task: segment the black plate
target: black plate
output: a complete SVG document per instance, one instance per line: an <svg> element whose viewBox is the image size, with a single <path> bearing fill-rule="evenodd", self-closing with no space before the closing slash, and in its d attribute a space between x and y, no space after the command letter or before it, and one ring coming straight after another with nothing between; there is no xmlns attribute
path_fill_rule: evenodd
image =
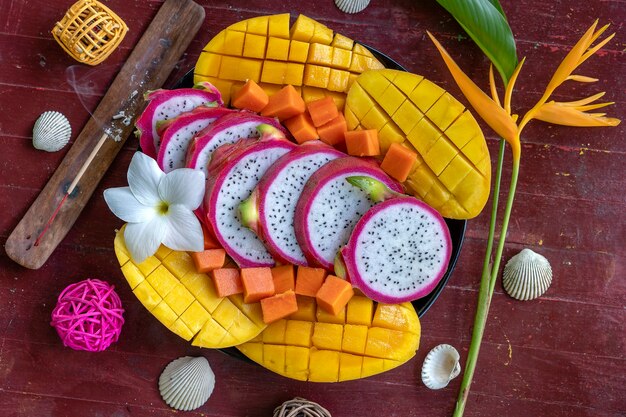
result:
<svg viewBox="0 0 626 417"><path fill-rule="evenodd" d="M452 247L451 257L448 268L444 276L435 288L426 296L420 299L413 301L412 303L419 317L423 316L437 299L450 278L455 267L458 259L464 238L467 221L463 220L445 219L450 232ZM408 71L394 60L382 53L366 45L363 45L372 52L372 53L386 68L404 71ZM179 80L173 88L193 87L193 70L191 70L180 80ZM249 361L251 361L236 348L221 349L227 354Z"/></svg>

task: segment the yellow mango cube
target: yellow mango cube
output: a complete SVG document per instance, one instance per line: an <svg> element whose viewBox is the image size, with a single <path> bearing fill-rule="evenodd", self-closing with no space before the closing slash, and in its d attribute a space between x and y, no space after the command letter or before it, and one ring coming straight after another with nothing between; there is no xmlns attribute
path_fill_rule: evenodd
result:
<svg viewBox="0 0 626 417"><path fill-rule="evenodd" d="M341 69L348 69L350 66L352 58L352 51L340 48L332 48L332 55L331 66Z"/></svg>
<svg viewBox="0 0 626 417"><path fill-rule="evenodd" d="M221 65L219 77L226 80L245 81L252 79L256 81L260 79L261 70L263 65L263 61L250 59L245 59L237 57L223 56Z"/></svg>
<svg viewBox="0 0 626 417"><path fill-rule="evenodd" d="M388 123L382 127L378 133L381 152L386 153L390 146L394 143L401 143L405 141L405 138L401 131L392 123Z"/></svg>
<svg viewBox="0 0 626 417"><path fill-rule="evenodd" d="M393 115L393 120L400 128L404 134L408 134L415 126L425 115L409 100L405 100L400 106Z"/></svg>
<svg viewBox="0 0 626 417"><path fill-rule="evenodd" d="M309 321L292 320L287 320L285 334L285 338L284 342L289 345L309 347L312 345L313 323Z"/></svg>
<svg viewBox="0 0 626 417"><path fill-rule="evenodd" d="M310 43L301 42L297 40L293 40L290 42L289 55L289 61L296 62L304 63L307 61L309 48Z"/></svg>
<svg viewBox="0 0 626 417"><path fill-rule="evenodd" d="M245 37L245 33L237 31L226 30L225 35L224 44L223 48L221 52L226 55L241 56L242 54Z"/></svg>
<svg viewBox="0 0 626 417"><path fill-rule="evenodd" d="M316 304L315 299L311 297L301 296L297 296L298 311L290 315L288 319L295 320L310 321L312 322L316 320Z"/></svg>
<svg viewBox="0 0 626 417"><path fill-rule="evenodd" d="M475 139L479 141L483 141L485 136L476 132L481 132L478 124L470 112L467 110L457 118L445 131L445 133L458 148L463 148L470 140Z"/></svg>
<svg viewBox="0 0 626 417"><path fill-rule="evenodd" d="M454 190L457 186L463 179L473 168L461 155L456 155L447 167L443 171L439 176L439 180L441 181L444 186L450 190Z"/></svg>
<svg viewBox="0 0 626 417"><path fill-rule="evenodd" d="M292 27L290 31L290 36L292 40L304 42L308 44L313 36L317 22L303 15L299 15Z"/></svg>
<svg viewBox="0 0 626 417"><path fill-rule="evenodd" d="M384 304L378 303L372 322L372 326L386 328L394 330L409 332L415 334L420 334L420 323L418 319L416 319L410 308L405 307L405 304L395 305Z"/></svg>
<svg viewBox="0 0 626 417"><path fill-rule="evenodd" d="M412 333L404 332L390 329L375 327L368 328L368 335L365 350L365 355L380 358L388 358L396 360L403 360L413 355L418 348L419 336Z"/></svg>
<svg viewBox="0 0 626 417"><path fill-rule="evenodd" d="M423 76L414 74L407 72L400 72L395 75L394 84L407 96L411 94L415 88L424 78Z"/></svg>
<svg viewBox="0 0 626 417"><path fill-rule="evenodd" d="M363 361L363 357L358 355L354 355L342 352L340 355L339 368L339 380L342 381L358 379L361 377L362 365Z"/></svg>
<svg viewBox="0 0 626 417"><path fill-rule="evenodd" d="M187 273L191 271L195 271L195 266L191 257L187 252L177 251L173 251L163 259L163 265L176 276L179 280L183 278Z"/></svg>
<svg viewBox="0 0 626 417"><path fill-rule="evenodd" d="M167 303L166 301L161 301L151 312L162 324L169 328L178 318L178 315L174 311Z"/></svg>
<svg viewBox="0 0 626 417"><path fill-rule="evenodd" d="M384 365L384 361L383 359L368 357L363 357L363 360L361 374L361 378L363 378L381 373L385 371Z"/></svg>
<svg viewBox="0 0 626 417"><path fill-rule="evenodd" d="M326 88L330 91L344 92L348 90L348 85L350 74L349 72L335 69L334 68L330 70L328 86Z"/></svg>
<svg viewBox="0 0 626 417"><path fill-rule="evenodd" d="M378 105L374 105L363 117L361 121L361 125L366 129L375 129L379 131L389 122L388 116Z"/></svg>
<svg viewBox="0 0 626 417"><path fill-rule="evenodd" d="M441 131L436 128L427 118L421 118L407 136L408 141L410 142L420 155L424 155L428 153L432 147L438 140L441 136Z"/></svg>
<svg viewBox="0 0 626 417"><path fill-rule="evenodd" d="M225 35L226 31L221 31L206 44L203 50L209 52L222 53L224 48Z"/></svg>
<svg viewBox="0 0 626 417"><path fill-rule="evenodd" d="M268 30L268 20L269 22L268 16L259 16L247 20L247 32L250 33L260 35L267 36Z"/></svg>
<svg viewBox="0 0 626 417"><path fill-rule="evenodd" d="M161 261L157 258L155 256L151 256L147 258L142 262L136 265L141 272L146 277L151 273L159 266L161 265Z"/></svg>
<svg viewBox="0 0 626 417"><path fill-rule="evenodd" d="M288 345L285 348L285 375L295 379L305 381L308 379L309 369L309 360L310 352L309 348Z"/></svg>
<svg viewBox="0 0 626 417"><path fill-rule="evenodd" d="M333 49L331 46L317 43L310 44L308 52L307 63L326 66L330 65L332 59Z"/></svg>
<svg viewBox="0 0 626 417"><path fill-rule="evenodd" d="M130 254L125 244L123 231L119 231L116 235L114 239L114 248L116 256L120 265L120 266L124 266L130 259Z"/></svg>
<svg viewBox="0 0 626 417"><path fill-rule="evenodd" d="M267 344L263 343L263 362L264 366L271 370L280 374L284 374L285 370L285 366L286 354L284 345L279 345Z"/></svg>
<svg viewBox="0 0 626 417"><path fill-rule="evenodd" d="M236 347L249 358L254 361L260 364L263 364L263 343L246 343Z"/></svg>
<svg viewBox="0 0 626 417"><path fill-rule="evenodd" d="M396 87L393 85L389 85L387 89L382 93L382 95L376 98L377 103L389 114L394 114L401 104L406 100L406 96Z"/></svg>
<svg viewBox="0 0 626 417"><path fill-rule="evenodd" d="M290 35L290 13L285 13L283 14L273 15L269 17L269 23L268 34L269 36L283 38L288 39Z"/></svg>
<svg viewBox="0 0 626 417"><path fill-rule="evenodd" d="M427 79L423 79L414 89L409 95L409 97L423 113L426 113L430 108L446 91L441 88Z"/></svg>
<svg viewBox="0 0 626 417"><path fill-rule="evenodd" d="M243 49L243 56L249 58L257 58L261 59L265 58L265 52L267 40L266 36L251 34L249 33L245 35L245 39Z"/></svg>
<svg viewBox="0 0 626 417"><path fill-rule="evenodd" d="M303 83L305 86L309 86L323 88L327 87L330 75L330 68L322 66L308 64L305 66Z"/></svg>
<svg viewBox="0 0 626 417"><path fill-rule="evenodd" d="M359 83L355 83L350 90L350 94L354 101L350 109L354 114L358 120L362 120L363 118L370 110L375 104L371 97L364 89ZM346 120L348 123L348 129L353 130L355 126L350 123L348 118L346 115Z"/></svg>
<svg viewBox="0 0 626 417"><path fill-rule="evenodd" d="M366 297L360 296L353 296L349 301L347 305L347 323L355 325L371 326L374 310L374 304L372 300Z"/></svg>
<svg viewBox="0 0 626 417"><path fill-rule="evenodd" d="M180 318L194 334L198 332L203 326L207 320L211 319L211 315L204 309L200 303L196 299L183 313Z"/></svg>
<svg viewBox="0 0 626 417"><path fill-rule="evenodd" d="M134 290L139 284L145 280L145 277L133 262L126 262L121 268L122 272L131 288Z"/></svg>
<svg viewBox="0 0 626 417"><path fill-rule="evenodd" d="M345 352L361 355L365 354L365 350L368 334L368 327L364 325L345 324L344 329L341 350Z"/></svg>
<svg viewBox="0 0 626 417"><path fill-rule="evenodd" d="M346 322L346 310L345 308L340 311L338 315L334 315L326 311L319 307L318 306L316 313L316 318L318 322L328 323L343 324Z"/></svg>
<svg viewBox="0 0 626 417"><path fill-rule="evenodd" d="M289 62L287 64L287 68L284 81L284 84L290 84L294 86L300 86L303 84L304 70L304 64L295 63Z"/></svg>
<svg viewBox="0 0 626 417"><path fill-rule="evenodd" d="M146 279L154 289L158 292L161 297L165 297L178 283L179 285L179 281L165 266L161 265L150 274L146 278Z"/></svg>
<svg viewBox="0 0 626 417"><path fill-rule="evenodd" d="M169 327L171 331L182 338L187 341L191 340L195 333L191 331L187 325L179 318Z"/></svg>
<svg viewBox="0 0 626 417"><path fill-rule="evenodd" d="M237 310L233 318L231 326L228 328L228 332L238 343L242 343L248 341L253 337L261 332L263 328L258 326L247 317L241 310Z"/></svg>
<svg viewBox="0 0 626 417"><path fill-rule="evenodd" d="M439 98L427 112L426 114L439 129L444 130L449 127L454 120L458 118L465 109L465 107L447 92Z"/></svg>
<svg viewBox="0 0 626 417"><path fill-rule="evenodd" d="M215 348L219 346L225 346L221 343L227 335L227 331L221 325L211 318L205 322L201 330L197 334L193 341L192 345L197 346L208 348Z"/></svg>
<svg viewBox="0 0 626 417"><path fill-rule="evenodd" d="M195 299L195 298L187 289L182 283L178 283L167 295L164 300L172 309L175 313L179 316L188 308Z"/></svg>
<svg viewBox="0 0 626 417"><path fill-rule="evenodd" d="M211 311L211 316L223 327L228 330L233 324L239 315L240 311L228 298L224 298L222 301L212 313Z"/></svg>
<svg viewBox="0 0 626 417"><path fill-rule="evenodd" d="M286 334L287 320L282 319L269 324L266 328L262 333L262 339L263 343L274 344L285 344Z"/></svg>
<svg viewBox="0 0 626 417"><path fill-rule="evenodd" d="M207 310L212 313L217 307L223 299L217 295L214 285L209 275L192 272L184 276L181 282L194 296L202 305Z"/></svg>
<svg viewBox="0 0 626 417"><path fill-rule="evenodd" d="M314 325L314 329L312 338L312 342L315 347L319 349L327 349L341 351L341 346L344 326L337 324L316 322Z"/></svg>
<svg viewBox="0 0 626 417"><path fill-rule="evenodd" d="M172 250L163 245L160 245L155 254L155 257L160 260L163 261L164 258L169 255L172 251Z"/></svg>
<svg viewBox="0 0 626 417"><path fill-rule="evenodd" d="M425 155L423 155L424 160L436 175L440 175L443 170L457 154L457 150L446 137L442 136L438 140Z"/></svg>
<svg viewBox="0 0 626 417"><path fill-rule="evenodd" d="M274 37L269 37L267 44L266 59L285 61L287 61L289 57L290 42L289 39L278 38Z"/></svg>
<svg viewBox="0 0 626 417"><path fill-rule="evenodd" d="M482 146L483 139L478 137L470 141L461 149L467 158L472 164L476 165L486 157L489 155L487 147Z"/></svg>
<svg viewBox="0 0 626 417"><path fill-rule="evenodd" d="M330 45L333 39L333 31L329 28L322 24L316 22L314 31L313 35L310 40L311 43L319 43L327 45Z"/></svg>
<svg viewBox="0 0 626 417"><path fill-rule="evenodd" d="M283 85L285 82L285 78L287 71L287 62L269 61L265 61L263 67L260 79L262 83L267 83Z"/></svg>
<svg viewBox="0 0 626 417"><path fill-rule="evenodd" d="M151 312L162 300L161 296L157 292L150 284L147 280L144 280L133 289L133 292L143 305Z"/></svg>
<svg viewBox="0 0 626 417"><path fill-rule="evenodd" d="M244 303L242 294L236 294L228 297L229 300L258 327L262 329L267 326L262 317L262 311L260 303Z"/></svg>
<svg viewBox="0 0 626 417"><path fill-rule="evenodd" d="M316 382L335 382L338 380L339 372L339 362L340 352L328 350L320 350L312 348L310 352L309 369L309 381Z"/></svg>
<svg viewBox="0 0 626 417"><path fill-rule="evenodd" d="M246 32L247 30L248 22L247 20L243 20L235 23L229 26L228 29L231 30L243 32Z"/></svg>
<svg viewBox="0 0 626 417"><path fill-rule="evenodd" d="M351 39L341 34L335 32L331 46L338 48L346 49L351 51L354 45L354 41Z"/></svg>

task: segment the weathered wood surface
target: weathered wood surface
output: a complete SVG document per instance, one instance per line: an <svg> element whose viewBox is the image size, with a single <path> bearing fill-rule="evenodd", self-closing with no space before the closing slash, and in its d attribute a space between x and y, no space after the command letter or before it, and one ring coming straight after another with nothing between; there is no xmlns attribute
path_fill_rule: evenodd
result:
<svg viewBox="0 0 626 417"><path fill-rule="evenodd" d="M487 212L469 223L466 241L455 273L439 299L423 319L423 341L415 358L401 368L364 380L332 385L306 384L289 380L215 351L194 349L159 324L136 300L121 277L112 249L113 230L122 224L105 208L102 190L126 184L126 169L138 142L132 137L117 157L74 226L46 264L38 271L25 270L0 253L0 415L5 416L156 416L175 415L159 397L156 381L165 364L178 356L203 354L210 360L217 377L216 391L204 407L188 415L225 416L265 416L283 401L298 395L320 402L336 416L448 416L452 412L460 378L441 391L430 391L420 383L420 367L427 350L442 342L457 346L464 360L468 348L487 229ZM508 298L498 282L466 416L623 416L626 409L623 387L626 383L626 261L625 123L616 128L576 129L533 123L525 130L521 176L504 260L526 246L543 254L551 261L555 277L552 287L540 300L523 303ZM161 5L161 1L111 0L106 3L126 21L131 31L114 55L95 69L77 65L56 46L48 31L70 3L54 0L44 2L0 0L0 213L0 240L3 244L68 151L48 155L31 148L30 132L37 115L46 110L59 110L68 116L76 133L83 127L117 72ZM464 101L425 35L425 29L436 33L464 69L482 86L486 86L488 62L434 1L374 0L364 12L350 16L337 11L331 0L287 3L275 0L243 2L203 1L207 19L169 80L170 84L193 65L203 45L225 25L256 15L284 12L303 13L388 54L410 70L427 76ZM564 85L557 92L560 99L574 99L605 90L611 116L626 118L625 4L617 0L541 2L501 1L518 40L519 54L528 58L514 95L514 108L522 112L536 100L562 58L596 17L617 31L616 37L602 52L585 63L580 73L601 79L593 86ZM64 349L48 321L57 295L66 285L88 277L106 279L116 285L126 309L126 323L120 341L104 353L92 354ZM94 83L79 99L65 74L69 67L78 78L89 77ZM485 127L492 156L496 155L496 136Z"/></svg>

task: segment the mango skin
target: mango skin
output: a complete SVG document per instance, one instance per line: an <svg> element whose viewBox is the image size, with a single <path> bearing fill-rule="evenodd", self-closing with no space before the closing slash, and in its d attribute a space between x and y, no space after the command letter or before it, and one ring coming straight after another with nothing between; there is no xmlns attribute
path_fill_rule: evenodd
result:
<svg viewBox="0 0 626 417"><path fill-rule="evenodd" d="M259 304L243 304L243 296L218 297L211 279L208 275L197 272L190 255L185 252L173 251L162 245L155 255L150 257L140 264L133 263L124 241L123 228L116 233L114 241L115 254L120 264L122 272L136 297L157 319L171 331L196 346L208 348L224 348L234 346L254 338L266 327Z"/></svg>
<svg viewBox="0 0 626 417"><path fill-rule="evenodd" d="M341 110L344 106L346 94L352 82L362 71L384 67L368 50L347 37L334 32L324 25L303 15L299 16L290 28L290 14L259 16L238 22L224 29L207 43L196 64L194 72L194 82L208 81L219 89L226 104L230 103L230 98L248 79L252 79L271 95L287 84L293 85L307 103L330 95Z"/></svg>
<svg viewBox="0 0 626 417"><path fill-rule="evenodd" d="M491 169L490 156L484 136L478 124L470 112L459 102L447 92L422 76L396 70L383 69L365 72L356 78L347 95L345 113L348 129L378 129L381 151L384 155L392 143L399 143L417 153L417 158L404 184L407 191L436 209L445 217L455 219L467 219L475 217L481 212L487 201L490 189Z"/></svg>
<svg viewBox="0 0 626 417"><path fill-rule="evenodd" d="M258 337L236 347L243 353L255 362L276 373L292 379L313 382L338 382L362 378L381 373L404 364L414 356L419 346L421 328L417 314L410 303L391 305L377 304L364 296L354 296L347 305L344 312L334 317L321 314L312 315L309 311L311 303L315 303L314 299L305 296L308 302L302 302L299 298L299 305L302 310L285 319L270 324Z"/></svg>

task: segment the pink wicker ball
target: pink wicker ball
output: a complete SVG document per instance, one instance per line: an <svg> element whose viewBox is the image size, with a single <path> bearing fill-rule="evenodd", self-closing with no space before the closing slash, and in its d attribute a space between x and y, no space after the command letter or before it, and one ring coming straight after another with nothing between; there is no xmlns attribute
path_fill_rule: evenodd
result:
<svg viewBox="0 0 626 417"><path fill-rule="evenodd" d="M76 350L84 350L92 352L102 351L118 340L124 322L123 315L124 311L119 297L114 290L114 286L110 285L106 282L95 279L89 279L70 285L59 295L57 304L52 313L51 325L55 327L64 345Z"/></svg>

